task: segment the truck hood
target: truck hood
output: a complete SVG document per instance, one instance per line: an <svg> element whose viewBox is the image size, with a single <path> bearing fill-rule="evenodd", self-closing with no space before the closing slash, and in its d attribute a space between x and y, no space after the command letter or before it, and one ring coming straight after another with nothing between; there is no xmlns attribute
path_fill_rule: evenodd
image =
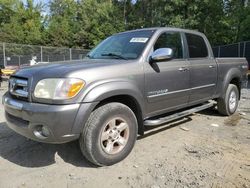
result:
<svg viewBox="0 0 250 188"><path fill-rule="evenodd" d="M69 61L61 62L57 62L45 64L36 65L27 67L24 67L15 72L14 76L30 78L36 76L34 77L39 77L39 79L46 78L51 78L51 77L55 78L62 77L66 77L70 74L75 72L76 71L90 69L101 67L110 66L128 62L128 61L116 59L83 59L85 60Z"/></svg>

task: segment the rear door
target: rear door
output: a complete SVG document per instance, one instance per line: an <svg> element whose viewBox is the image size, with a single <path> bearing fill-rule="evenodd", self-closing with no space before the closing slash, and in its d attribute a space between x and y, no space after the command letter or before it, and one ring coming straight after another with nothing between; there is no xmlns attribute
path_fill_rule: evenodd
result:
<svg viewBox="0 0 250 188"><path fill-rule="evenodd" d="M170 60L166 61L150 63L145 61L145 85L147 100L147 111L155 114L164 111L178 107L187 105L188 100L189 88L189 63L184 57L183 40L182 35L178 32L169 32L161 33L157 40L152 48L152 52L160 48L172 48L174 52L174 58Z"/></svg>
<svg viewBox="0 0 250 188"><path fill-rule="evenodd" d="M205 101L208 99L211 99L215 92L217 79L217 65L207 46L207 41L200 35L199 35L188 33L185 34L189 54L190 70L190 94L189 103L195 103Z"/></svg>

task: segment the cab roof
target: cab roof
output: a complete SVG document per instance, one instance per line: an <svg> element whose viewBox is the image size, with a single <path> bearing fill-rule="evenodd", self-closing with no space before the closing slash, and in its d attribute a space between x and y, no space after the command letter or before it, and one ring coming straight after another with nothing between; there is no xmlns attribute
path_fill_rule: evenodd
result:
<svg viewBox="0 0 250 188"><path fill-rule="evenodd" d="M199 31L186 29L171 27L152 27L148 28L144 28L132 30L127 31L123 32L120 33L126 33L140 31L150 31L148 30L157 31L174 31L181 32L190 33L202 35L204 34L200 32Z"/></svg>

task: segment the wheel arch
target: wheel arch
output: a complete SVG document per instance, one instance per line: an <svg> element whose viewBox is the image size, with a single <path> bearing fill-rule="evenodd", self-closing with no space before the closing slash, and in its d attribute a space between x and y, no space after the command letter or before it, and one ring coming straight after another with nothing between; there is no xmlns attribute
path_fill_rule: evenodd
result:
<svg viewBox="0 0 250 188"><path fill-rule="evenodd" d="M236 69L231 69L227 74L225 77L223 84L221 96L223 99L225 96L225 94L229 84L234 84L238 88L239 94L239 98L240 100L241 92L241 74L240 70Z"/></svg>
<svg viewBox="0 0 250 188"><path fill-rule="evenodd" d="M138 101L134 97L130 95L123 94L121 95L115 95L107 98L101 101L96 105L95 109L98 108L98 107L108 103L115 102L121 103L129 107L134 113L136 117L138 124L138 134L143 135L144 133L143 115L142 109Z"/></svg>
<svg viewBox="0 0 250 188"><path fill-rule="evenodd" d="M233 78L232 78L229 84L233 84L238 88L239 94L239 98L240 100L241 92L241 81L239 77L235 77Z"/></svg>
<svg viewBox="0 0 250 188"><path fill-rule="evenodd" d="M125 82L109 82L111 83L102 84L97 86L92 89L83 97L82 102L82 106L79 110L77 115L75 124L72 129L72 132L76 133L80 133L88 118L93 111L100 106L110 102L119 102L127 106L134 112L138 122L138 134L143 135L144 133L144 129L143 118L145 113L144 110L144 101L143 96L138 87L136 87L133 83Z"/></svg>

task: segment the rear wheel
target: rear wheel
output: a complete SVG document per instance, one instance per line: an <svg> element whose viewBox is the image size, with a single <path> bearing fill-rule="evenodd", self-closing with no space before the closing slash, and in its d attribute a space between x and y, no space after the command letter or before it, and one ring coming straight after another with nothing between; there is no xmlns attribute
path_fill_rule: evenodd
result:
<svg viewBox="0 0 250 188"><path fill-rule="evenodd" d="M223 98L219 98L218 101L217 105L219 113L220 113L227 116L234 114L237 109L239 100L239 91L237 87L233 84L229 84L229 85L227 89L224 97Z"/></svg>
<svg viewBox="0 0 250 188"><path fill-rule="evenodd" d="M130 108L123 104L119 103L108 103L98 108L92 112L88 120L83 129L81 136L79 140L81 150L86 159L95 164L99 166L105 166L114 164L124 159L131 151L135 143L137 136L137 120L133 112Z"/></svg>

